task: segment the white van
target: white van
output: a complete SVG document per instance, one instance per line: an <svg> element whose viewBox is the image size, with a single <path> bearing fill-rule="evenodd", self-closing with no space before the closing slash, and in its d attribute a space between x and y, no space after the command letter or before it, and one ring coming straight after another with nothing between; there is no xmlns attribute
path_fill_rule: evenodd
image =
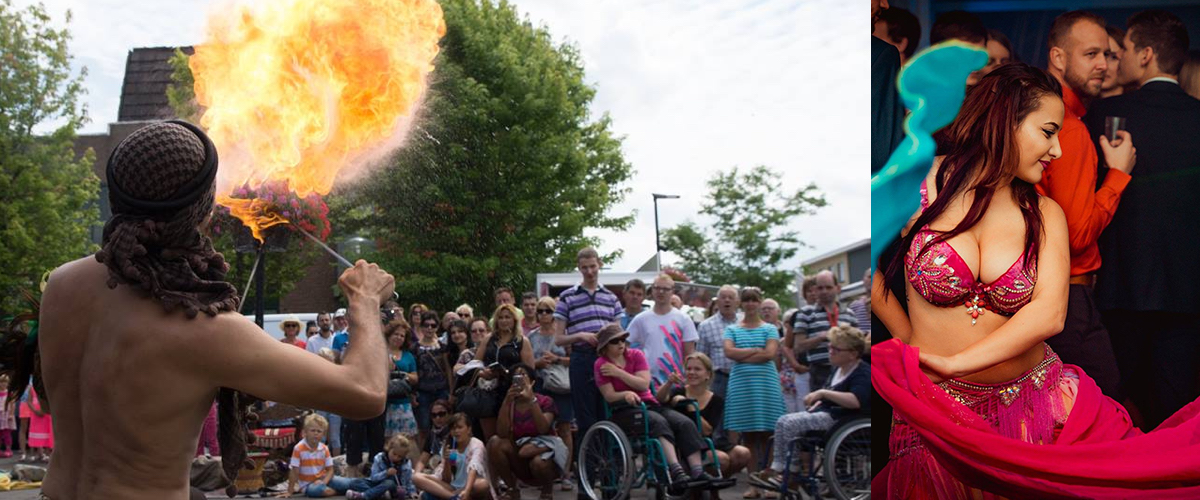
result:
<svg viewBox="0 0 1200 500"><path fill-rule="evenodd" d="M296 313L294 314L268 314L264 315L263 330L274 338L278 340L283 338L283 332L280 325L283 321L293 316L299 319L301 326L301 330L298 336L302 341L306 339L305 325L310 321L315 321L318 313ZM252 322L256 319L254 314L243 315Z"/></svg>

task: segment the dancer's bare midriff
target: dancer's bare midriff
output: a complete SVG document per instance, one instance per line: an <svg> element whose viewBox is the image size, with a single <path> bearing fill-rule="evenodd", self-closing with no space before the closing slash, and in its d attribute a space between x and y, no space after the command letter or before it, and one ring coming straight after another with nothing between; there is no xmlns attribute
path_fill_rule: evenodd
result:
<svg viewBox="0 0 1200 500"><path fill-rule="evenodd" d="M1010 319L990 311L980 316L973 326L965 306L947 308L934 306L925 301L908 285L910 319L912 326L912 335L909 343L924 352L944 356L951 356L959 353L993 332ZM983 384L993 384L1006 382L1018 377L1042 362L1045 357L1043 344L1038 344L1020 355L984 370L962 377L963 380Z"/></svg>

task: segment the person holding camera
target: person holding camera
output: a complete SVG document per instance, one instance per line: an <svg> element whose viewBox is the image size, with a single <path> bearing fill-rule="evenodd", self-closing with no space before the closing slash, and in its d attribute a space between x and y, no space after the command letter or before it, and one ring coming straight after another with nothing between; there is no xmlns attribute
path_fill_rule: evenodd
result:
<svg viewBox="0 0 1200 500"><path fill-rule="evenodd" d="M388 346L391 372L388 390L388 397L386 409L385 441L397 434L416 436L418 428L411 402L411 398L419 381L416 361L408 344L409 330L407 323L401 319L392 321L385 328L384 333Z"/></svg>
<svg viewBox="0 0 1200 500"><path fill-rule="evenodd" d="M569 453L564 441L556 435L552 424L557 410L554 400L548 396L534 392L535 373L532 367L519 363L511 369L512 382L499 411L496 428L498 433L489 439L487 446L489 466L494 478L493 485L499 493L498 478L507 488L500 498L520 500L519 482L541 487L541 500L552 500L554 483L568 467Z"/></svg>
<svg viewBox="0 0 1200 500"><path fill-rule="evenodd" d="M488 387L487 391L492 397L487 398L487 408L459 409L478 419L485 440L496 434L496 420L502 400L509 388L511 381L508 371L517 364L534 365L534 360L530 344L521 332L519 325L520 310L510 304L501 304L492 316L493 333L476 348L475 360L481 361L487 369L479 371L477 383L479 387ZM464 400L459 399L460 407Z"/></svg>

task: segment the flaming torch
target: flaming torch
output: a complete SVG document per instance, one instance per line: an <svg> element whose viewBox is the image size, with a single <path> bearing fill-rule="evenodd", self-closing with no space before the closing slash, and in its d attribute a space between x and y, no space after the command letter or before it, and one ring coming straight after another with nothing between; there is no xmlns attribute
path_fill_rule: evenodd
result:
<svg viewBox="0 0 1200 500"><path fill-rule="evenodd" d="M403 144L419 107L445 25L440 6L433 0L244 0L220 6L209 15L205 43L198 45L188 63L193 73L195 98L204 111L200 122L220 152L221 162L216 201L239 219L260 243L255 272L261 301L263 248L267 229L276 226L295 228L344 263L349 263L321 241L330 233L322 196L327 195L338 181L353 180Z"/></svg>
<svg viewBox="0 0 1200 500"><path fill-rule="evenodd" d="M206 42L197 46L189 64L195 78L195 96L205 111L200 121L222 155L217 201L242 221L261 243L265 229L290 222L282 207L265 197L239 197L235 191L255 190L266 183L278 183L301 199L329 194L336 181L353 179L401 145L414 120L445 26L440 6L434 0L277 0L240 3L214 11L208 19Z"/></svg>

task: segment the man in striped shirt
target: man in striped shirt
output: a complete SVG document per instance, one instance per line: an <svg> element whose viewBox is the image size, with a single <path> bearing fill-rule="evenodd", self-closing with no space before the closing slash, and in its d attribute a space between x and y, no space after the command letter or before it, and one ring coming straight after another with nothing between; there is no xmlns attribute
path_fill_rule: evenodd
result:
<svg viewBox="0 0 1200 500"><path fill-rule="evenodd" d="M597 357L595 346L597 342L597 332L606 325L614 322L623 309L617 296L599 284L599 272L602 265L595 248L587 247L577 253L577 266L583 278L582 283L565 290L560 294L555 313L555 343L560 346L572 345L569 373L571 386L571 396L579 435L583 436L602 413L602 398L594 379L594 367ZM581 497L587 498L581 486L577 491Z"/></svg>
<svg viewBox="0 0 1200 500"><path fill-rule="evenodd" d="M831 372L829 361L828 340L827 334L831 327L839 325L857 327L859 323L853 312L837 303L840 292L840 286L835 275L827 270L817 274L814 289L817 303L807 305L796 315L791 335L800 336L801 340L795 341L791 338L785 339L785 345L795 345L795 351L798 355L805 352L809 367L810 387L814 391L823 388Z"/></svg>

